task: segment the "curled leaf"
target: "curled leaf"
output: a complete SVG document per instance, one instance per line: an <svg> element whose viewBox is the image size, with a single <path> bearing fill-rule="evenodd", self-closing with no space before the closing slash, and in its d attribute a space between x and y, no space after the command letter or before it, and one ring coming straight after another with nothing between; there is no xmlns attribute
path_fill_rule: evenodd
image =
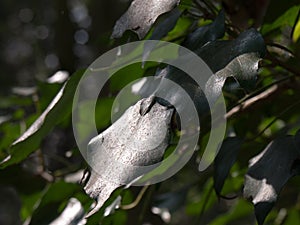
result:
<svg viewBox="0 0 300 225"><path fill-rule="evenodd" d="M205 89L206 87L206 93L208 93L208 97L212 99L214 103L220 95L225 82L228 77L233 77L237 80L239 81L248 80L248 81L255 80L257 75L259 66L258 66L260 59L258 54L256 53L247 53L237 57L228 64L227 66L210 77L206 84Z"/></svg>

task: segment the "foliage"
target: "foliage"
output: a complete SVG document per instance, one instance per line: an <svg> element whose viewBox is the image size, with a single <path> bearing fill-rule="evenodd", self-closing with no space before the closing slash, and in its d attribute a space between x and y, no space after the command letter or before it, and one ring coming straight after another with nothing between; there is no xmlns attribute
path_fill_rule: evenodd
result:
<svg viewBox="0 0 300 225"><path fill-rule="evenodd" d="M143 58L144 62L131 65L117 72L105 87L97 102L95 119L99 133L108 128L113 101L124 86L140 77L152 75L167 78L181 84L194 101L201 120L201 129L199 149L185 167L173 177L161 183L147 187L121 187L114 184L103 198L100 189L109 185L93 172L84 172L87 166L80 154L73 137L71 120L72 102L76 88L84 70L78 70L64 83L54 83L41 79L34 82L34 88L13 88L6 96L0 97L0 185L0 224L117 224L216 224L299 224L299 208L300 122L299 118L300 110L300 37L300 4L293 0L281 7L277 1L254 1L253 8L247 5L251 1L210 1L190 0L148 1L134 0L124 14L111 29L113 41L108 40L110 35L106 34L105 46L110 48L136 39L164 40L180 44L193 51L203 59L214 73L206 84L206 92L216 100L223 91L227 106L227 127L226 136L216 157L212 166L201 172L197 170L210 130L207 101L196 83L183 72L171 66L146 61L154 46L145 46ZM172 132L169 147L159 154L167 158L180 136L178 118L167 116ZM112 140L117 133L119 138L126 133L113 123L110 128ZM104 200L95 210L92 200L85 192L80 182L83 175L85 189L92 198ZM147 98L153 88L146 82L141 90ZM31 16L27 9L19 13L23 22ZM156 118L152 129L162 132L161 122ZM84 218L92 208L95 214L88 218ZM180 103L179 93L170 93ZM72 9L81 4L72 1ZM82 130L88 129L86 124L80 124ZM122 122L121 127L133 121ZM157 88L163 88L163 83L159 83ZM76 12L72 10L76 22ZM7 90L7 82L2 84ZM10 207L5 207L10 200ZM162 100L155 105L163 104ZM180 105L185 108L185 102Z"/></svg>

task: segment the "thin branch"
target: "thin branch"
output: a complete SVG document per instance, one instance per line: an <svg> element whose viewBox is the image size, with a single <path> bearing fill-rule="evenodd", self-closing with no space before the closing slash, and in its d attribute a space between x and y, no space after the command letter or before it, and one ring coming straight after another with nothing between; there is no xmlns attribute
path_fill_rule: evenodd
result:
<svg viewBox="0 0 300 225"><path fill-rule="evenodd" d="M141 200L149 186L144 186L140 192L139 193L136 199L131 203L127 205L121 205L121 207L120 208L124 210L128 210L133 208L137 206Z"/></svg>
<svg viewBox="0 0 300 225"><path fill-rule="evenodd" d="M240 100L239 99L238 105L239 105L249 99L268 89L277 84L279 84L294 77L294 75L289 75L275 81L274 82L267 85L257 90L246 96Z"/></svg>
<svg viewBox="0 0 300 225"><path fill-rule="evenodd" d="M236 106L230 110L230 111L226 113L225 118L227 118L227 119L242 111L243 111L252 106L257 102L259 102L259 101L267 98L274 94L274 93L278 91L280 85L276 84L259 94L241 103L240 105Z"/></svg>
<svg viewBox="0 0 300 225"><path fill-rule="evenodd" d="M295 57L294 53L289 49L288 48L277 43L270 42L266 42L266 45L269 46L278 48L286 52L287 52L294 57Z"/></svg>

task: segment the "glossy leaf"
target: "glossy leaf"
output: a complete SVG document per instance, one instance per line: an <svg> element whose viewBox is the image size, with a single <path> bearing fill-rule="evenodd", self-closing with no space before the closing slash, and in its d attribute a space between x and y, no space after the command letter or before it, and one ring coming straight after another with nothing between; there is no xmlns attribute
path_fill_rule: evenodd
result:
<svg viewBox="0 0 300 225"><path fill-rule="evenodd" d="M134 0L131 4L129 8L120 18L116 23L113 30L112 38L120 38L126 30L131 30L137 33L140 39L144 38L150 29L153 24L160 15L169 11L179 4L179 0L150 0L146 1L140 0Z"/></svg>
<svg viewBox="0 0 300 225"><path fill-rule="evenodd" d="M152 96L148 98L138 101L135 105L128 108L122 116L105 131L92 139L88 146L87 157L92 168L90 176L84 180L86 184L84 188L88 195L97 201L97 206L87 215L90 216L99 210L115 189L123 185L128 184L142 175L149 172L135 166L146 166L158 162L162 159L164 152L168 145L170 123L173 112L173 109L163 106L156 102Z"/></svg>
<svg viewBox="0 0 300 225"><path fill-rule="evenodd" d="M299 173L299 164L298 160L300 155L300 149L297 145L295 137L291 136L287 136L287 137L276 139L269 144L260 154L252 158L249 162L249 168L245 177L244 192L244 196L252 201L255 207L255 212L258 224L262 224L275 203L279 194L279 193L285 184L290 178Z"/></svg>
<svg viewBox="0 0 300 225"><path fill-rule="evenodd" d="M255 81L258 71L258 64L260 59L257 53L247 53L237 57L228 64L227 66L210 77L206 84L205 89L206 87L206 92L213 102L217 100L221 93L225 82L228 77L234 77L238 81L247 81L251 82L251 79Z"/></svg>
<svg viewBox="0 0 300 225"><path fill-rule="evenodd" d="M87 222L86 221L84 218L85 213L83 207L79 201L75 198L71 198L68 202L68 203L64 210L60 215L60 216L50 223L49 225L83 225Z"/></svg>

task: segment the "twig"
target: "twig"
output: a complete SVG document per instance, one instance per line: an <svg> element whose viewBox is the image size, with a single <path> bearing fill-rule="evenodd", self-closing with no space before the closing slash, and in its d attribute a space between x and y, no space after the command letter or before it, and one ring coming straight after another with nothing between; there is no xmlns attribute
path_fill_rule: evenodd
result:
<svg viewBox="0 0 300 225"><path fill-rule="evenodd" d="M289 75L275 81L274 82L267 85L257 90L246 96L240 100L239 101L238 105L239 105L243 102L244 102L249 99L252 98L252 97L257 95L277 84L279 84L294 77L294 75Z"/></svg>
<svg viewBox="0 0 300 225"><path fill-rule="evenodd" d="M127 205L121 205L121 207L120 208L124 210L128 210L133 208L137 206L141 200L144 194L148 188L150 186L144 186L140 192L139 193L136 199L131 203Z"/></svg>
<svg viewBox="0 0 300 225"><path fill-rule="evenodd" d="M244 102L243 101L240 105L236 106L230 110L230 111L226 113L225 118L227 118L227 119L242 111L243 111L248 108L255 104L257 102L263 99L265 99L272 95L273 94L279 89L279 85L277 84L276 84L259 94L249 99Z"/></svg>
<svg viewBox="0 0 300 225"><path fill-rule="evenodd" d="M267 42L266 41L266 45L269 46L278 48L287 52L293 56L294 57L295 57L294 53L289 49L288 48L277 43Z"/></svg>

